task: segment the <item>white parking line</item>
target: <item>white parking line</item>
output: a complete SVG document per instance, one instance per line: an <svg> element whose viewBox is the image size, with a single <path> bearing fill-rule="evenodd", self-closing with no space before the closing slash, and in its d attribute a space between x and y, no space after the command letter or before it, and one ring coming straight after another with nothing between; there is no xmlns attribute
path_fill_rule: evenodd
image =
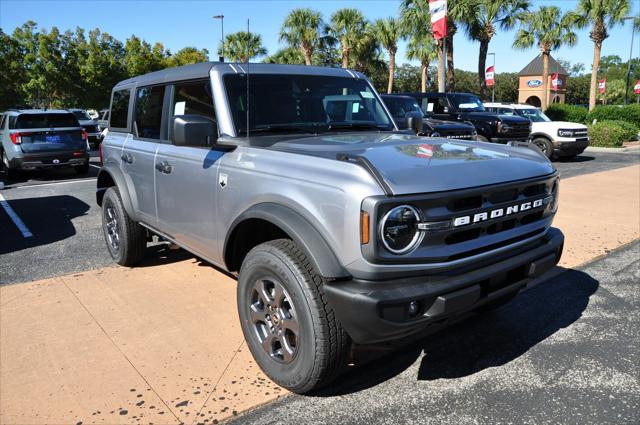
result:
<svg viewBox="0 0 640 425"><path fill-rule="evenodd" d="M101 169L102 167L92 164L89 164L90 166L98 169Z"/></svg>
<svg viewBox="0 0 640 425"><path fill-rule="evenodd" d="M16 226L22 234L24 238L28 238L33 237L33 235L24 223L11 207L8 202L0 192L0 204L12 220Z"/></svg>
<svg viewBox="0 0 640 425"><path fill-rule="evenodd" d="M94 182L98 179L96 178L89 178L85 179L79 179L57 182L47 183L37 184L39 183L29 185L21 186L16 186L15 189L19 189L36 188L44 186L59 185L76 183L87 182Z"/></svg>

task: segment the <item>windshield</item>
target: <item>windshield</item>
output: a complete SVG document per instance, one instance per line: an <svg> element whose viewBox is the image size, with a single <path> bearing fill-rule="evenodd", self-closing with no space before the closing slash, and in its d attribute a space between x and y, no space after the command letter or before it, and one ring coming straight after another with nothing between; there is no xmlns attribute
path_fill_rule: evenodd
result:
<svg viewBox="0 0 640 425"><path fill-rule="evenodd" d="M529 119L533 122L549 122L552 120L544 114L541 110L534 108L528 109L517 109L518 114L524 117Z"/></svg>
<svg viewBox="0 0 640 425"><path fill-rule="evenodd" d="M315 133L325 131L383 130L393 130L392 122L366 80L351 78L302 75L258 74L249 76L249 132L304 132ZM231 74L224 77L224 82L235 127L239 135L247 134L247 87L245 74Z"/></svg>
<svg viewBox="0 0 640 425"><path fill-rule="evenodd" d="M382 98L390 112L393 117L403 118L407 116L405 115L410 112L417 112L424 115L419 105L415 99L407 97L403 97L385 96L383 94Z"/></svg>
<svg viewBox="0 0 640 425"><path fill-rule="evenodd" d="M463 94L465 95L451 95L450 99L456 109L460 111L479 112L484 112L485 110L483 104L477 96Z"/></svg>
<svg viewBox="0 0 640 425"><path fill-rule="evenodd" d="M84 111L72 111L73 115L79 120L91 120L92 118Z"/></svg>

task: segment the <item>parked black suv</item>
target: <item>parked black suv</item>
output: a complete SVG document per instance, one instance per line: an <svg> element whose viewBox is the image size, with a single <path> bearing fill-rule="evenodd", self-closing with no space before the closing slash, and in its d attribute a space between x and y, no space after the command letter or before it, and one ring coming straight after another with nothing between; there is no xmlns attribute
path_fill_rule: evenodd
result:
<svg viewBox="0 0 640 425"><path fill-rule="evenodd" d="M422 115L423 129L420 135L435 137L441 137L451 139L476 140L476 131L474 126L470 123L446 121L440 120L425 116L419 105L415 99L409 96L397 95L380 95L400 130L408 127L406 118L408 114L416 113Z"/></svg>
<svg viewBox="0 0 640 425"><path fill-rule="evenodd" d="M505 144L509 142L526 142L530 141L531 124L530 120L516 116L501 115L485 110L482 102L476 95L468 93L405 93L418 101L423 111L428 117L448 121L461 121L473 123L478 134L476 140Z"/></svg>

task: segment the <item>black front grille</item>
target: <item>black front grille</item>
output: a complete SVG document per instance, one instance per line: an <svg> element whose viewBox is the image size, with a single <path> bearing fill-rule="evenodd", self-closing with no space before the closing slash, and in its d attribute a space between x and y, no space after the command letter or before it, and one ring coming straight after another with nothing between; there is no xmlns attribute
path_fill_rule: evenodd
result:
<svg viewBox="0 0 640 425"><path fill-rule="evenodd" d="M529 137L530 133L530 123L510 123L508 124L511 128L505 135L510 137L517 138L525 138Z"/></svg>

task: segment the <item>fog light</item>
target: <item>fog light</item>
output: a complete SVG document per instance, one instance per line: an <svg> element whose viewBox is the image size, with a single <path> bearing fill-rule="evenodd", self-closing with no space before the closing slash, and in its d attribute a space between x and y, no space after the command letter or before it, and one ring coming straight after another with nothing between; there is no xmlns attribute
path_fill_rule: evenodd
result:
<svg viewBox="0 0 640 425"><path fill-rule="evenodd" d="M416 316L419 312L419 305L418 301L414 300L408 303L408 314L411 318L412 317Z"/></svg>

